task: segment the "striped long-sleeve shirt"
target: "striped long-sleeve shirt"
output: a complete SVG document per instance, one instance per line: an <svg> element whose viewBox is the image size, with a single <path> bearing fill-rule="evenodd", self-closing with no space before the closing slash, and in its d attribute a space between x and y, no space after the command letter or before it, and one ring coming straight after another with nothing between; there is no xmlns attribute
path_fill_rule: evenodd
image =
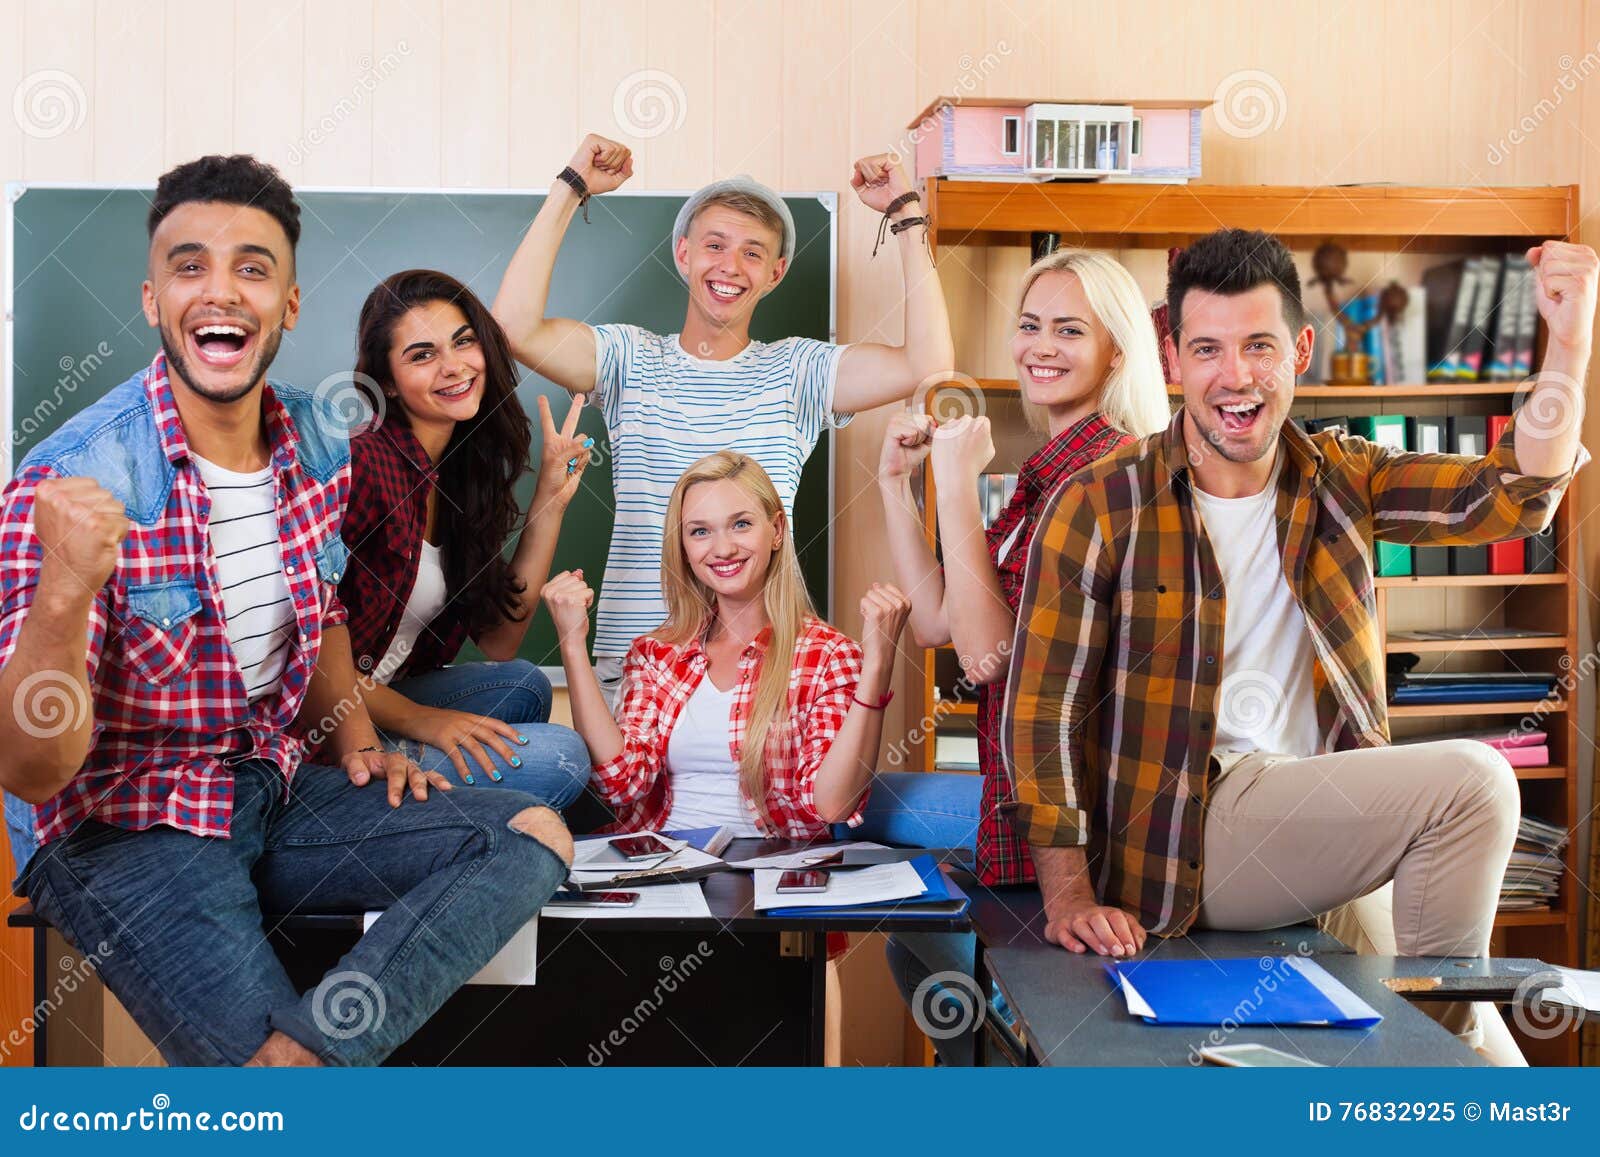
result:
<svg viewBox="0 0 1600 1157"><path fill-rule="evenodd" d="M1179 934L1193 922L1201 893L1203 817L1223 657L1225 594L1216 557L1195 506L1181 408L1167 430L1113 452L1068 480L1052 499L1033 541L1009 675L1004 734L1017 791L1010 818L1030 845L1085 846L1100 902L1136 912L1145 926L1160 934ZM1308 437L1290 422L1282 428L1276 526L1285 579L1305 616L1313 647L1318 732L1326 751L1386 745L1389 739L1384 687L1384 651L1375 601L1373 540L1440 545L1474 545L1537 533L1550 523L1565 487L1589 456L1582 448L1568 472L1546 479L1517 472L1514 423L1484 458L1400 452L1333 430Z"/></svg>

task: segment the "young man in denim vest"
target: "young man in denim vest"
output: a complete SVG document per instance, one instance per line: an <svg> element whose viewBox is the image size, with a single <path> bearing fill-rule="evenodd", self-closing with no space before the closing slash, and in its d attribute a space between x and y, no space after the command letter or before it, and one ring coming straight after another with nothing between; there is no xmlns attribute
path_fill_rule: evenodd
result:
<svg viewBox="0 0 1600 1157"><path fill-rule="evenodd" d="M171 1064L372 1064L384 1059L530 919L566 876L571 844L557 814L516 793L459 791L381 748L357 693L337 587L347 554L338 532L349 484L349 444L337 413L318 396L263 378L300 305L294 254L300 216L291 191L274 170L247 156L203 157L162 176L149 213L150 251L142 303L163 347L148 368L115 388L36 447L0 498L0 698L14 709L0 715L1 779L23 895L80 949L95 955L97 972ZM300 996L265 940L264 912L387 910L319 986ZM338 767L301 765L301 742L288 728L300 713L330 729Z"/></svg>

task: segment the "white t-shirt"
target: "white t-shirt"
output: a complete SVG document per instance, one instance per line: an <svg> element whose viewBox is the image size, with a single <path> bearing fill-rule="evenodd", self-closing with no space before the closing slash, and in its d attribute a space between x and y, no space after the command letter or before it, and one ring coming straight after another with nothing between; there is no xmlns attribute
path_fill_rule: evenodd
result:
<svg viewBox="0 0 1600 1157"><path fill-rule="evenodd" d="M824 427L845 425L850 416L833 413L833 393L843 347L798 336L771 344L753 341L734 358L719 361L696 358L682 348L678 335L658 335L632 325L595 325L597 379L592 401L602 409L610 442L615 506L614 522L596 615L595 656L625 656L634 639L659 627L667 615L660 588L660 564L665 518L671 491L684 470L698 459L723 448L754 457L770 475L790 516L801 472Z"/></svg>
<svg viewBox="0 0 1600 1157"><path fill-rule="evenodd" d="M394 637L373 673L379 684L387 685L409 656L423 628L435 618L444 607L447 595L439 547L424 540L421 544L417 576Z"/></svg>
<svg viewBox="0 0 1600 1157"><path fill-rule="evenodd" d="M720 692L708 676L704 677L682 709L667 743L666 764L672 787L672 808L664 830L672 831L727 826L739 837L757 837L762 834L755 822L753 809L747 806L740 791L738 766L731 757L731 714L736 687Z"/></svg>
<svg viewBox="0 0 1600 1157"><path fill-rule="evenodd" d="M190 452L210 497L209 536L221 591L227 633L250 702L276 692L298 629L288 583L283 571L276 512L276 484L271 466L248 474L228 470Z"/></svg>
<svg viewBox="0 0 1600 1157"><path fill-rule="evenodd" d="M1276 525L1277 474L1282 468L1282 452L1268 486L1256 495L1230 499L1209 495L1196 486L1192 490L1222 574L1226 608L1222 681L1218 692L1214 750L1220 751L1261 751L1305 757L1319 753L1320 742L1313 686L1313 647L1304 616L1284 576Z"/></svg>

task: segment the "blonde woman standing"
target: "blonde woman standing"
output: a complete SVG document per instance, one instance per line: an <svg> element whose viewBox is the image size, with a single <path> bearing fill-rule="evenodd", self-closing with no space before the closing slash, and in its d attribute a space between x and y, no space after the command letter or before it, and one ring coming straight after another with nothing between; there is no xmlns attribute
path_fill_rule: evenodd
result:
<svg viewBox="0 0 1600 1157"><path fill-rule="evenodd" d="M1022 464L1014 496L994 524L985 529L978 501L978 478L995 453L988 418L965 416L939 426L927 414L900 412L889 423L878 469L896 581L912 595L911 632L917 646L953 645L966 681L977 688L980 777L893 772L881 778L880 803L869 811L862 834L889 842L974 847L978 880L989 885L1029 883L1037 878L1026 847L1002 810L1013 795L1012 776L1001 755L1001 719L1008 665L1028 559L1039 514L1064 479L1123 443L1166 427L1170 413L1150 310L1130 273L1110 256L1068 248L1037 261L1023 276L1011 346L1023 408L1032 428L1047 440ZM934 972L971 972L971 937L916 935L889 939L890 964L907 999L941 999L921 982ZM930 460L937 494L942 566L926 540L910 482L914 468ZM971 1034L936 1042L945 1063L970 1063Z"/></svg>
<svg viewBox="0 0 1600 1157"><path fill-rule="evenodd" d="M616 831L663 831L727 825L741 836L826 837L833 823L857 824L877 759L896 647L911 605L893 586L875 584L861 601L864 639L859 645L817 617L807 595L781 499L768 474L750 456L722 450L697 461L678 479L668 503L661 571L668 618L656 631L635 640L624 661L620 709L614 719L584 648L593 593L578 571L562 573L545 585L542 594L556 625L575 727L589 747L596 787L617 814Z"/></svg>

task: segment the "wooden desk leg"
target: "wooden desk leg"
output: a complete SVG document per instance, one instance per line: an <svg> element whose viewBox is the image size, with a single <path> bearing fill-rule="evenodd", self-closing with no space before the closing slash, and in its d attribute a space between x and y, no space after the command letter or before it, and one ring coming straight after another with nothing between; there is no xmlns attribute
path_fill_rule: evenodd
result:
<svg viewBox="0 0 1600 1157"><path fill-rule="evenodd" d="M34 1021L33 1046L33 1063L36 1068L47 1067L49 1063L47 1043L48 995L47 975L49 963L48 956L48 927L42 924L33 928L33 988L34 1006L31 1013Z"/></svg>

